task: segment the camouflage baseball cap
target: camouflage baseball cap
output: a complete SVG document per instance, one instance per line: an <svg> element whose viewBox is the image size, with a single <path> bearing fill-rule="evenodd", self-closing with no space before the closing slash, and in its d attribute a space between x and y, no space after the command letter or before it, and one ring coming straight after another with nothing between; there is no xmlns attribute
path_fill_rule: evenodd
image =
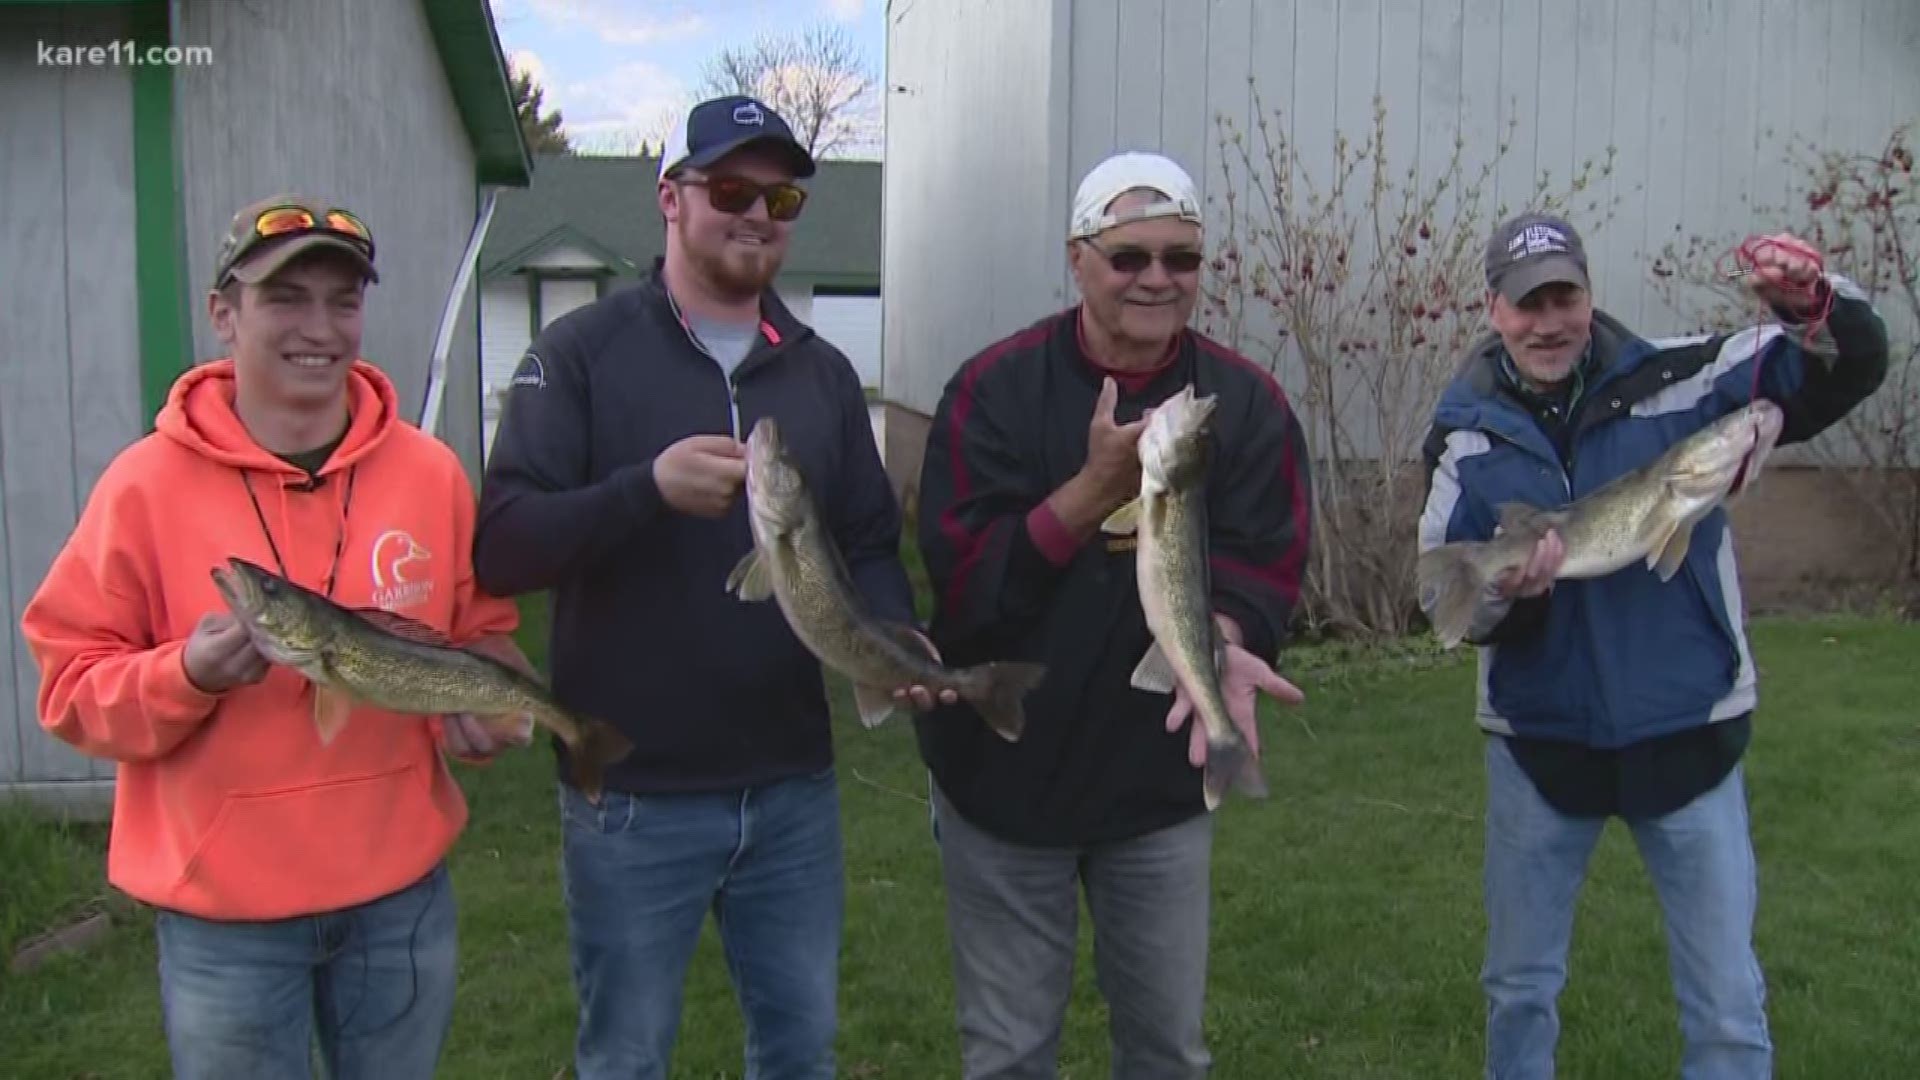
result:
<svg viewBox="0 0 1920 1080"><path fill-rule="evenodd" d="M353 213L301 195L281 194L254 202L235 213L221 242L215 268L214 288L223 287L229 277L253 285L265 280L300 255L321 248L335 249L352 255L370 282L380 281L373 264L374 247L369 228Z"/></svg>
<svg viewBox="0 0 1920 1080"><path fill-rule="evenodd" d="M1588 261L1581 236L1563 219L1548 214L1528 213L1510 219L1494 231L1485 253L1485 269L1488 286L1511 302L1517 303L1533 290L1550 283L1567 283L1589 290Z"/></svg>

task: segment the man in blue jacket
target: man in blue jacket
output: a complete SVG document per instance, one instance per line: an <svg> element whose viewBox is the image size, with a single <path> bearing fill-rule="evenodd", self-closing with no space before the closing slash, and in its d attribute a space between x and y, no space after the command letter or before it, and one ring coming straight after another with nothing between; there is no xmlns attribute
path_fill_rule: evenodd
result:
<svg viewBox="0 0 1920 1080"><path fill-rule="evenodd" d="M1696 527L1682 569L1667 583L1638 564L1598 579L1554 582L1565 548L1558 535L1541 540L1528 567L1496 584L1482 603L1468 639L1481 646L1478 721L1484 731L1488 789L1484 886L1489 929L1482 983L1488 999L1487 1076L1508 1080L1551 1077L1575 903L1591 853L1610 815L1627 821L1662 903L1685 1045L1682 1075L1690 1080L1769 1077L1772 1057L1761 971L1751 943L1758 884L1740 767L1758 692L1726 511L1718 508ZM1838 274L1822 274L1812 249L1790 235L1773 236L1755 255L1754 289L1779 319L1734 333L1648 341L1593 306L1583 241L1568 222L1528 213L1501 225L1485 252L1492 334L1477 345L1438 404L1424 448L1430 486L1419 526L1419 548L1492 537L1502 502L1558 507L1583 497L1759 395L1785 413L1780 444L1807 440L1837 421L1879 386L1888 365L1884 323L1858 288ZM1827 316L1803 344L1810 318Z"/></svg>
<svg viewBox="0 0 1920 1080"><path fill-rule="evenodd" d="M561 780L564 886L580 1015L575 1058L581 1078L664 1079L679 1019L682 984L707 911L713 910L745 1016L748 1075L793 1080L833 1077L837 973L844 896L840 823L823 671L771 603L741 603L724 588L730 570L752 545L742 490L745 436L757 419L772 415L811 486L861 596L879 616L918 626L898 550L902 517L877 453L862 389L848 359L790 314L772 289L815 164L778 114L752 98L726 97L695 105L665 147L658 187L667 251L640 283L554 321L539 334L517 370L487 468L475 535L475 574L496 595L553 590L551 661L554 692L569 707L615 724L637 748L610 771L598 806ZM920 707L933 704L918 687L906 688Z"/></svg>

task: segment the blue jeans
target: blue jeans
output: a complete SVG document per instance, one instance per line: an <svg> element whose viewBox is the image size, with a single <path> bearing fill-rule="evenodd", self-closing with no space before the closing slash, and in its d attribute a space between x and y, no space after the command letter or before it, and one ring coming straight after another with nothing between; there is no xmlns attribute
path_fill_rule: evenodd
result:
<svg viewBox="0 0 1920 1080"><path fill-rule="evenodd" d="M315 1042L328 1075L335 1078L430 1077L434 1073L451 1020L456 978L457 944L456 909L444 863L413 886L360 906L322 915L267 922L214 922L163 909L156 914L161 1002L174 1075L181 1080L211 1080L240 1077L274 1080L310 1077Z"/></svg>
<svg viewBox="0 0 1920 1080"><path fill-rule="evenodd" d="M1757 901L1757 872L1750 838L1742 769L1737 767L1719 785L1671 814L1627 821L1659 897L1666 928L1671 972L1685 1045L1682 1080L1749 1080L1771 1076L1772 1050L1766 1017L1764 979L1751 942ZM1500 737L1486 739L1488 782L1485 888L1489 933L1482 983L1489 1002L1486 1073L1489 1080L1541 1080L1552 1077L1559 1024L1556 1001L1567 977L1567 959L1577 896L1606 818L1566 817L1543 800Z"/></svg>
<svg viewBox="0 0 1920 1080"><path fill-rule="evenodd" d="M580 1080L665 1080L678 1026L685 976L707 913L713 912L744 1021L746 1080L830 1080L834 1076L838 963L845 895L838 793L832 768L814 774L744 790L710 793L634 796L608 790L597 808L564 783L558 792L563 823L562 872L580 1017L576 1041L576 1067Z"/></svg>

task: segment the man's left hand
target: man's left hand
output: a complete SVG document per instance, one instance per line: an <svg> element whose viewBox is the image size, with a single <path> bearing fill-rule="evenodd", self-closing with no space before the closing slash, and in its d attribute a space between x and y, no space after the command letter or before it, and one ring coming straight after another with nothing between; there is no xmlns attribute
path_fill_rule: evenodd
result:
<svg viewBox="0 0 1920 1080"><path fill-rule="evenodd" d="M934 709L936 702L950 705L958 701L958 694L951 689L940 691L937 695L927 687L919 684L911 685L894 689L892 697L897 700L910 702L918 711L925 712ZM929 656L936 662L941 662L941 657L937 649L929 639L918 631L910 631L924 646Z"/></svg>
<svg viewBox="0 0 1920 1080"><path fill-rule="evenodd" d="M489 759L504 749L525 747L531 744L534 722L531 716L524 716L513 722L505 723L464 713L442 715L441 720L444 743L448 752L458 757L473 759Z"/></svg>
<svg viewBox="0 0 1920 1080"><path fill-rule="evenodd" d="M1817 251L1811 245L1789 233L1777 233L1755 243L1753 249L1754 270L1750 283L1756 294L1768 304L1795 312L1807 311L1811 302L1810 294L1822 276L1822 264Z"/></svg>
<svg viewBox="0 0 1920 1080"><path fill-rule="evenodd" d="M1220 676L1221 693L1231 721L1240 732L1255 757L1259 752L1256 691L1264 691L1278 700L1290 704L1300 704L1305 700L1304 693L1280 676L1267 664L1240 646L1232 623L1221 616L1215 616L1227 636L1224 668ZM1166 731L1174 732L1193 715L1193 706L1184 688L1176 683L1173 705L1166 718ZM1203 766L1207 758L1207 736L1204 722L1194 722L1190 728L1189 761L1195 767Z"/></svg>
<svg viewBox="0 0 1920 1080"><path fill-rule="evenodd" d="M531 745L534 721L530 715L513 719L475 716L467 713L441 715L440 720L443 740L446 750L455 756L478 760L488 759L505 749ZM534 678L538 677L537 671L509 634L494 634L474 641L466 647L472 651L500 661Z"/></svg>

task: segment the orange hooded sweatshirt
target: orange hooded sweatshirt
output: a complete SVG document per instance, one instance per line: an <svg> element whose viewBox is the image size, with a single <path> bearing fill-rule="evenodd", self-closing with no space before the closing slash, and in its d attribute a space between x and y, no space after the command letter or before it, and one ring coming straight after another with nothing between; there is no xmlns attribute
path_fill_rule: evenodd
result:
<svg viewBox="0 0 1920 1080"><path fill-rule="evenodd" d="M38 714L46 731L87 753L119 762L108 864L110 882L140 901L214 920L266 920L330 911L385 895L416 881L442 858L465 825L468 807L443 758L439 720L358 707L332 744L321 745L312 720L312 691L298 671L276 665L262 681L217 695L202 693L184 675L183 645L203 614L226 611L208 571L237 555L322 592L332 571L334 600L348 607L379 607L427 624L462 643L515 628L517 608L478 591L469 559L476 499L451 449L401 419L393 386L379 369L357 360L348 376L351 420L343 441L311 485L305 473L255 445L234 411L234 368L230 359L196 366L176 381L152 433L119 454L92 490L80 520L23 615L23 634L42 672Z"/></svg>

